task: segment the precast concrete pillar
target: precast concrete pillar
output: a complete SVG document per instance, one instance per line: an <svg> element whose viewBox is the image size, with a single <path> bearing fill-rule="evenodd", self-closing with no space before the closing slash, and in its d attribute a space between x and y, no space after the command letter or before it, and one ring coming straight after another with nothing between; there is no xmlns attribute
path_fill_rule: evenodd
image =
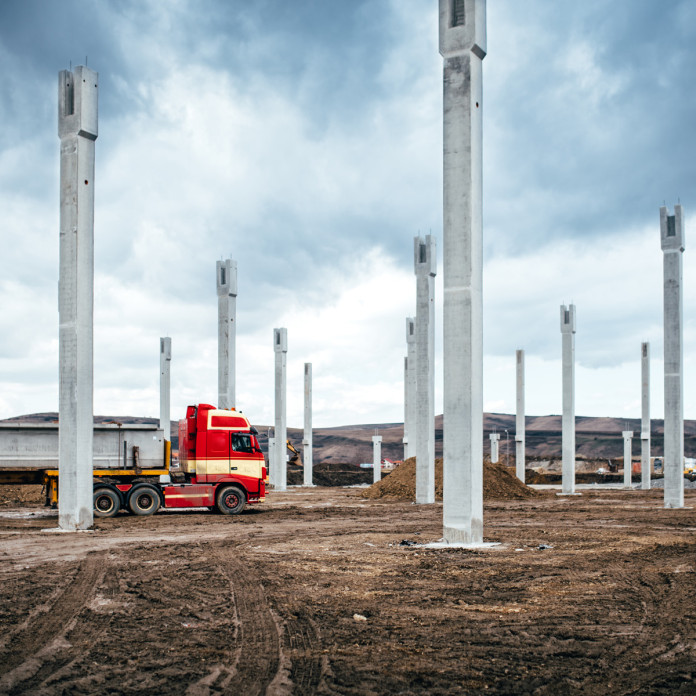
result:
<svg viewBox="0 0 696 696"><path fill-rule="evenodd" d="M624 488L630 489L632 486L632 443L633 431L623 431L622 433L624 445Z"/></svg>
<svg viewBox="0 0 696 696"><path fill-rule="evenodd" d="M490 453L491 463L497 463L499 460L499 447L500 433L492 433L489 435L490 443Z"/></svg>
<svg viewBox="0 0 696 696"><path fill-rule="evenodd" d="M287 490L287 456L286 452L287 432L287 421L286 412L287 408L286 394L287 372L287 328L274 329L275 373L275 465L276 470L275 483L276 490L283 491Z"/></svg>
<svg viewBox="0 0 696 696"><path fill-rule="evenodd" d="M683 405L683 337L682 256L685 246L684 224L682 206L674 205L674 215L669 215L666 207L660 207L661 246L663 253L664 295L664 508L680 508L684 506L684 479L683 474L684 456Z"/></svg>
<svg viewBox="0 0 696 696"><path fill-rule="evenodd" d="M313 446L312 423L312 363L304 363L304 429L303 446L304 486L313 486Z"/></svg>
<svg viewBox="0 0 696 696"><path fill-rule="evenodd" d="M427 235L424 239L418 236L414 238L414 265L417 282L416 343L416 404L415 408L416 454L416 504L435 503L434 380L434 332L435 328L434 307L434 282L437 265L436 243L433 235Z"/></svg>
<svg viewBox="0 0 696 696"><path fill-rule="evenodd" d="M268 470L269 484L274 487L276 486L277 470L275 455L275 437L268 436Z"/></svg>
<svg viewBox="0 0 696 696"><path fill-rule="evenodd" d="M443 228L444 288L443 311L444 424L443 537L447 543L481 543L483 539L483 436L482 249L482 61L486 54L486 0L439 0L439 49L443 59Z"/></svg>
<svg viewBox="0 0 696 696"><path fill-rule="evenodd" d="M568 307L561 305L562 361L562 388L563 392L562 429L562 494L575 494L575 457L576 453L575 434L575 336L576 328L575 307L572 303Z"/></svg>
<svg viewBox="0 0 696 696"><path fill-rule="evenodd" d="M217 279L218 308L218 408L223 409L236 408L236 309L237 287L237 262L230 259L222 261L217 261L216 269Z"/></svg>
<svg viewBox="0 0 696 696"><path fill-rule="evenodd" d="M381 447L382 437L377 435L372 437L373 447L373 484L381 480Z"/></svg>
<svg viewBox="0 0 696 696"><path fill-rule="evenodd" d="M525 445L526 432L525 421L525 357L524 350L516 350L516 431L515 435L516 451L516 476L523 483L525 483L526 460Z"/></svg>
<svg viewBox="0 0 696 696"><path fill-rule="evenodd" d="M93 523L93 321L95 142L98 136L98 73L84 66L77 66L73 72L60 70L58 85L58 133L60 140L60 222L59 333L59 528L73 531L91 527Z"/></svg>
<svg viewBox="0 0 696 696"><path fill-rule="evenodd" d="M172 355L171 350L171 337L164 337L160 339L160 427L163 431L165 440L171 441L170 391L170 375L171 359Z"/></svg>
<svg viewBox="0 0 696 696"><path fill-rule="evenodd" d="M645 490L649 490L651 486L651 432L650 409L650 347L648 342L641 343L641 489Z"/></svg>
<svg viewBox="0 0 696 696"><path fill-rule="evenodd" d="M405 458L416 456L417 431L416 425L418 396L417 391L417 367L416 317L407 317L406 322L407 356L406 361L406 401L405 416L406 420L405 433L406 444L405 451Z"/></svg>

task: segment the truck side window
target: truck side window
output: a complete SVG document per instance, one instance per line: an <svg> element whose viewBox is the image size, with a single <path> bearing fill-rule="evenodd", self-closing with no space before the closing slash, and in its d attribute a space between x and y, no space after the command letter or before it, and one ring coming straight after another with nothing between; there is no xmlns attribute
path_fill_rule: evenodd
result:
<svg viewBox="0 0 696 696"><path fill-rule="evenodd" d="M252 453L253 449L251 443L251 439L250 435L240 434L232 434L232 450L239 452Z"/></svg>

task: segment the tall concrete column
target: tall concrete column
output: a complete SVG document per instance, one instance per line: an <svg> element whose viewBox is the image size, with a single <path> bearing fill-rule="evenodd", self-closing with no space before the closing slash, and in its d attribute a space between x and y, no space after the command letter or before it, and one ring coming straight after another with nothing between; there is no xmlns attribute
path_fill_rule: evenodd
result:
<svg viewBox="0 0 696 696"><path fill-rule="evenodd" d="M416 504L435 503L434 383L434 282L437 265L436 243L433 235L428 235L424 238L414 237L414 264L417 281L416 348L416 411L415 415L416 449Z"/></svg>
<svg viewBox="0 0 696 696"><path fill-rule="evenodd" d="M575 306L571 304L567 307L562 304L561 309L562 359L562 380L563 400L562 423L562 494L575 494L575 457L576 453L575 434L575 335L576 329Z"/></svg>
<svg viewBox="0 0 696 696"><path fill-rule="evenodd" d="M406 361L406 401L405 416L406 420L405 431L406 446L405 451L405 458L416 456L417 432L416 428L418 395L417 397L417 368L416 317L407 317L406 322L407 356Z"/></svg>
<svg viewBox="0 0 696 696"><path fill-rule="evenodd" d="M170 391L170 370L172 354L171 353L171 337L164 337L160 339L160 427L163 431L165 440L171 441Z"/></svg>
<svg viewBox="0 0 696 696"><path fill-rule="evenodd" d="M223 409L236 408L236 308L237 286L237 262L230 259L216 263L218 306L218 408Z"/></svg>
<svg viewBox="0 0 696 696"><path fill-rule="evenodd" d="M443 435L444 465L443 538L447 543L481 543L483 539L483 435L482 253L482 61L486 54L486 0L439 0L439 50L444 59L443 136L444 316L443 366L444 370L444 430Z"/></svg>
<svg viewBox="0 0 696 696"><path fill-rule="evenodd" d="M685 245L682 205L674 205L674 215L669 216L666 207L660 207L661 246L663 253L664 291L664 508L680 508L684 506L684 480L683 476L684 456L683 417L683 315L682 288L682 255Z"/></svg>
<svg viewBox="0 0 696 696"><path fill-rule="evenodd" d="M287 488L287 450L286 446L287 438L286 397L287 369L286 363L287 357L287 328L274 329L275 373L275 466L276 471L275 482L275 489L284 492Z"/></svg>
<svg viewBox="0 0 696 696"><path fill-rule="evenodd" d="M641 489L645 490L649 490L651 486L651 464L650 460L651 448L650 394L650 348L648 342L642 342L641 347L641 458Z"/></svg>
<svg viewBox="0 0 696 696"><path fill-rule="evenodd" d="M268 473L269 483L272 486L276 487L276 478L277 470L275 450L275 437L268 436L268 465L269 469Z"/></svg>
<svg viewBox="0 0 696 696"><path fill-rule="evenodd" d="M304 419L303 456L304 478L303 482L305 486L313 486L313 446L312 423L312 363L305 363L304 368Z"/></svg>
<svg viewBox="0 0 696 696"><path fill-rule="evenodd" d="M59 73L58 96L58 133L60 140L60 245L59 322L59 527L64 530L88 529L93 523L93 321L95 141L98 135L98 74L85 66L77 66L73 72L63 70Z"/></svg>
<svg viewBox="0 0 696 696"><path fill-rule="evenodd" d="M525 420L525 357L524 350L516 350L516 431L515 435L516 451L516 476L521 482L525 482L526 459L525 446L526 433Z"/></svg>
<svg viewBox="0 0 696 696"><path fill-rule="evenodd" d="M500 433L492 433L489 435L490 443L490 453L491 463L498 463L499 459L499 447Z"/></svg>
<svg viewBox="0 0 696 696"><path fill-rule="evenodd" d="M633 431L623 431L622 433L624 444L624 487L630 489L632 486L632 443Z"/></svg>
<svg viewBox="0 0 696 696"><path fill-rule="evenodd" d="M382 437L376 435L372 437L373 447L373 484L381 480L381 447Z"/></svg>

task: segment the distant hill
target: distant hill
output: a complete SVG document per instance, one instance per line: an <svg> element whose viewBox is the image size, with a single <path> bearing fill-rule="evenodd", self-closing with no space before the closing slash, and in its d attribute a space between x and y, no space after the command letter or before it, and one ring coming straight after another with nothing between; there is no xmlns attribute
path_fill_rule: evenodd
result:
<svg viewBox="0 0 696 696"><path fill-rule="evenodd" d="M382 454L385 458L399 460L403 458L403 423L398 423L338 426L330 428L315 428L313 432L313 458L316 463L359 463L372 461L372 436L376 433L382 436ZM625 419L606 417L578 417L576 419L576 450L579 458L596 459L609 459L623 456L622 430L632 430L634 434L633 452L636 456L640 450L640 419ZM531 416L526 418L526 454L529 459L557 459L561 457L561 417L557 415ZM484 413L484 430L483 435L484 453L489 453L489 434L494 431L500 433L500 454L514 456L514 448L515 415ZM20 422L43 423L57 422L58 413L48 412L13 417L2 422ZM662 456L664 422L655 418L652 422L652 456ZM685 421L685 456L696 457L696 420ZM142 423L157 424L159 419L134 416L95 416L95 422ZM436 457L442 457L442 415L435 418L435 441ZM298 450L302 451L302 429L288 428L288 437ZM269 426L257 425L261 447L266 451ZM178 449L177 422L172 420L172 437L174 449Z"/></svg>

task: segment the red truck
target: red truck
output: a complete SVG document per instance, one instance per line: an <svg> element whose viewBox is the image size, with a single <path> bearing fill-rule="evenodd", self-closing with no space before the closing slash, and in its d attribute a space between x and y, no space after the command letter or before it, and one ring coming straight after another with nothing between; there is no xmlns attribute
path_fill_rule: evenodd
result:
<svg viewBox="0 0 696 696"><path fill-rule="evenodd" d="M242 413L234 410L222 410L208 404L187 406L186 418L179 421L179 467L170 469L168 451L169 442L165 442L164 471L157 469L94 472L94 515L101 518L114 516L121 508L128 508L135 515L152 515L161 507L166 509L197 507L206 507L227 515L239 514L246 505L264 501L267 472L265 461L256 436L257 432Z"/></svg>

